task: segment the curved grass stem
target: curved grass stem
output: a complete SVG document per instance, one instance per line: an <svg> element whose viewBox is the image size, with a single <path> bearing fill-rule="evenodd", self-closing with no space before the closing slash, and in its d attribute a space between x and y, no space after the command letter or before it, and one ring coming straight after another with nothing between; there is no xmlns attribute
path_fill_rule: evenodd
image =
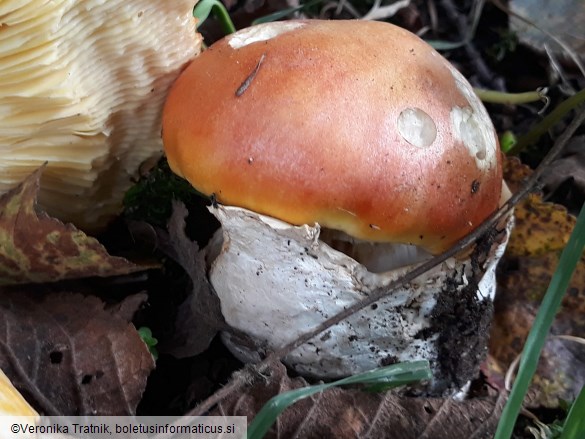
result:
<svg viewBox="0 0 585 439"><path fill-rule="evenodd" d="M500 104L513 105L529 103L539 101L547 101L546 90L541 90L519 93L509 93L490 90L479 89L475 88L474 91L476 94L483 102Z"/></svg>
<svg viewBox="0 0 585 439"><path fill-rule="evenodd" d="M226 34L230 34L236 32L236 30L227 10L223 4L218 0L202 0L193 8L193 16L198 19L198 27L209 17L210 13L218 20L223 30Z"/></svg>
<svg viewBox="0 0 585 439"><path fill-rule="evenodd" d="M523 151L528 146L534 143L544 134L556 124L568 113L579 106L580 104L585 103L585 89L583 89L578 92L561 103L550 113L545 117L529 132L523 136L519 137L517 143L510 149L509 154L512 155L516 155Z"/></svg>

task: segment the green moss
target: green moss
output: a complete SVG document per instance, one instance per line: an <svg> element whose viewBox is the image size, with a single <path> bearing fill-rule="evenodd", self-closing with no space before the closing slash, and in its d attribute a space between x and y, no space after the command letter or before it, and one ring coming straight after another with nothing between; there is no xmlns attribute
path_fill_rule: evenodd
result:
<svg viewBox="0 0 585 439"><path fill-rule="evenodd" d="M168 219L171 214L173 200L180 200L187 205L200 203L203 195L193 189L189 182L173 173L170 169L166 159L161 159L157 165L151 170L149 174L141 178L126 194L124 200L124 217L133 220L145 221L156 226L165 227Z"/></svg>

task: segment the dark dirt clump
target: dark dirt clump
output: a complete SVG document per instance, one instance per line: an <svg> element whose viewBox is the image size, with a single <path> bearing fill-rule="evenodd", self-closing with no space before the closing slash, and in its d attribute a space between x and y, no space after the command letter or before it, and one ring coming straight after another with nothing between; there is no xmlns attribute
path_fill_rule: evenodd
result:
<svg viewBox="0 0 585 439"><path fill-rule="evenodd" d="M489 334L489 329L493 314L493 303L488 300L480 301L477 296L477 283L473 281L459 292L447 286L439 298L431 317L433 330L441 334L437 340L438 350L438 363L435 388L437 392L450 390L448 386L453 385L459 388L478 376L479 367L487 354L487 341Z"/></svg>
<svg viewBox="0 0 585 439"><path fill-rule="evenodd" d="M433 388L433 393L448 393L462 387L469 381L478 377L480 366L487 356L487 345L494 309L492 300L481 300L478 296L478 283L485 272L479 268L484 265L485 257L498 234L489 232L484 238L478 241L471 257L471 276L467 276L468 284L461 288L460 283L455 280L448 282L439 297L431 315L431 326L427 331L440 334L437 340L438 355Z"/></svg>

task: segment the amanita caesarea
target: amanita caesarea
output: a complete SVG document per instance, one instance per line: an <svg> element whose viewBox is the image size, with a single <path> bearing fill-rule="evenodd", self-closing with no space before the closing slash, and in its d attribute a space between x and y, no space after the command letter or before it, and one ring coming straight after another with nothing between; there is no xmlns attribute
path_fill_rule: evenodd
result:
<svg viewBox="0 0 585 439"><path fill-rule="evenodd" d="M488 114L464 77L432 48L410 32L386 23L357 21L290 21L253 26L222 39L196 58L173 85L163 113L163 140L170 167L202 193L215 197L218 203L209 209L223 224L211 246L210 279L219 297L226 322L249 337L245 340L226 333L223 340L239 358L251 362L266 351L276 349L408 271L413 265L447 249L483 222L508 195L502 179L501 159L496 133ZM431 391L442 392L459 386L475 375L484 353L495 288L495 266L504 249L510 224L500 224L501 233L460 258L453 258L289 354L287 364L303 374L329 378L346 375L398 361L430 359L434 375Z"/></svg>

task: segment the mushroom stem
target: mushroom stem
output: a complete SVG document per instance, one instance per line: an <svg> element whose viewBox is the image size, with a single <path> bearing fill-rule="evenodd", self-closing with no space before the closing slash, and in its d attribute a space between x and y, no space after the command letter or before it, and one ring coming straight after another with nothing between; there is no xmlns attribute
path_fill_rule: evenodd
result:
<svg viewBox="0 0 585 439"><path fill-rule="evenodd" d="M325 228L321 228L320 240L328 245L332 248L345 254L365 266L370 272L377 273L381 273L402 267L422 262L431 258L432 256L429 252L415 245L396 243L382 243L356 239L342 232Z"/></svg>

